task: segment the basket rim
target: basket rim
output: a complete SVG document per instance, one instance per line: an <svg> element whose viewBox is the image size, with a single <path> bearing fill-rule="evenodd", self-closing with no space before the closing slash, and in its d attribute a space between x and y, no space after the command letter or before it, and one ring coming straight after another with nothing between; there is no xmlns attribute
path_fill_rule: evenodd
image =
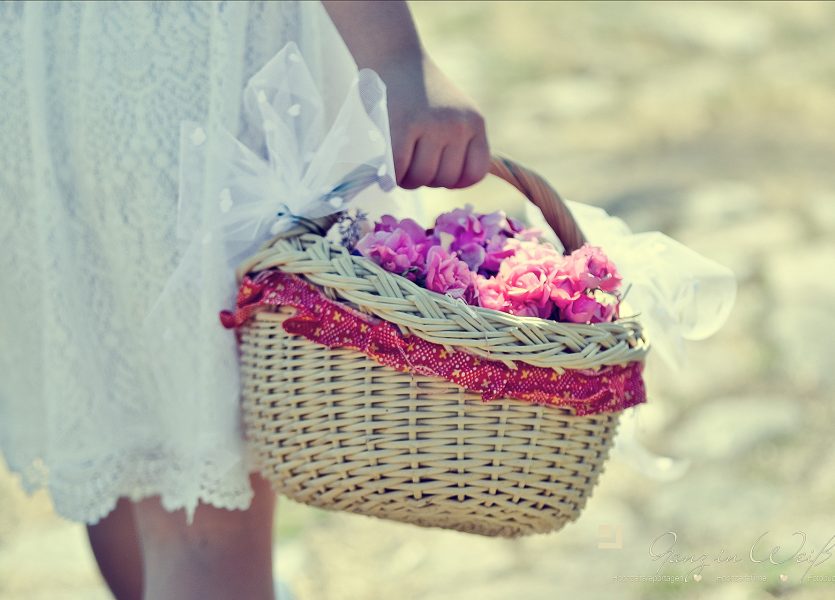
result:
<svg viewBox="0 0 835 600"><path fill-rule="evenodd" d="M238 268L238 278L272 268L297 275L321 289L328 298L348 301L363 312L376 316L397 325L401 331L444 346L461 348L485 358L503 361L511 366L515 361L558 369L569 368L582 369L644 360L649 348L639 322L633 318L624 318L613 322L592 324L567 323L532 317L518 316L468 304L463 301L423 288L406 278L389 272L372 261L313 232L291 237L275 236Z"/></svg>

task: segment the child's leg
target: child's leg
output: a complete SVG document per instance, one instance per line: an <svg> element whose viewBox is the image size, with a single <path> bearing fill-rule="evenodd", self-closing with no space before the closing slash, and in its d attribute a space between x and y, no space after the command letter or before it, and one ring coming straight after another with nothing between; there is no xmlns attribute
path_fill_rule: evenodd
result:
<svg viewBox="0 0 835 600"><path fill-rule="evenodd" d="M163 509L157 497L144 500L136 504L135 509L144 565L144 598L156 600L171 600L245 598L255 600L272 600L274 596L272 574L272 532L275 497L268 483L259 476L250 475L255 495L248 510L224 510L205 505L198 506L191 526L187 526L184 511L170 513Z"/></svg>
<svg viewBox="0 0 835 600"><path fill-rule="evenodd" d="M115 509L98 523L87 528L88 535L93 553L104 579L117 600L142 600L142 560L134 516L134 506L129 500L123 498L118 501Z"/></svg>

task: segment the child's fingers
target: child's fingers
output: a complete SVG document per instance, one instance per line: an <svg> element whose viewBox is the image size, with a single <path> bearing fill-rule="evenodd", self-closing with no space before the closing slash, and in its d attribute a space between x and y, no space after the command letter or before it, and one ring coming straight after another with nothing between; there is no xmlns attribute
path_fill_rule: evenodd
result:
<svg viewBox="0 0 835 600"><path fill-rule="evenodd" d="M392 131L392 137L393 159L397 184L401 185L408 171L419 138L413 136L402 134Z"/></svg>
<svg viewBox="0 0 835 600"><path fill-rule="evenodd" d="M407 171L400 185L404 188L409 189L414 189L428 184L433 180L438 169L440 159L441 149L438 143L430 137L424 135L418 140Z"/></svg>
<svg viewBox="0 0 835 600"><path fill-rule="evenodd" d="M487 140L486 133L483 131L471 139L467 147L463 170L460 178L454 185L455 188L464 188L475 184L482 180L488 173L490 166L490 154L489 145Z"/></svg>
<svg viewBox="0 0 835 600"><path fill-rule="evenodd" d="M428 185L431 187L439 187L452 188L459 180L462 174L467 148L467 142L457 140L446 145L441 152L438 169L433 179Z"/></svg>

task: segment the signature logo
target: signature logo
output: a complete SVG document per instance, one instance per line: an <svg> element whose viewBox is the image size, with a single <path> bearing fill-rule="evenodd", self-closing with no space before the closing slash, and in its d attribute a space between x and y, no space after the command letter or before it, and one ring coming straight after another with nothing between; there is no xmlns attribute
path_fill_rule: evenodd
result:
<svg viewBox="0 0 835 600"><path fill-rule="evenodd" d="M805 532L795 531L788 542L783 544L775 544L768 539L769 531L765 532L753 541L746 554L728 553L723 549L717 553L705 552L686 552L678 548L678 534L673 531L667 531L654 539L648 549L650 558L659 564L656 575L667 565L685 565L691 567L686 574L699 582L704 570L711 566L726 564L734 564L742 562L746 559L752 564L779 565L804 565L805 569L800 579L802 583L813 569L825 563L830 559L835 548L835 535L831 536L824 544L816 548L810 542ZM779 577L782 582L788 581L788 575L782 573ZM622 537L616 537L617 541L622 543Z"/></svg>

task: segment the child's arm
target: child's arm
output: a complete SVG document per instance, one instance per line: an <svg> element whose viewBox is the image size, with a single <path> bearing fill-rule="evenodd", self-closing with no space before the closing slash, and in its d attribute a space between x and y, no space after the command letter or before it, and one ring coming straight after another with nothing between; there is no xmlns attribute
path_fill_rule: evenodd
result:
<svg viewBox="0 0 835 600"><path fill-rule="evenodd" d="M404 0L374 1L323 0L323 5L338 29L359 67L374 69L386 83L395 167L398 183L404 188L414 188L426 185L434 187L466 187L480 181L488 172L490 156L483 117L473 103L441 72L423 48L407 5Z"/></svg>

